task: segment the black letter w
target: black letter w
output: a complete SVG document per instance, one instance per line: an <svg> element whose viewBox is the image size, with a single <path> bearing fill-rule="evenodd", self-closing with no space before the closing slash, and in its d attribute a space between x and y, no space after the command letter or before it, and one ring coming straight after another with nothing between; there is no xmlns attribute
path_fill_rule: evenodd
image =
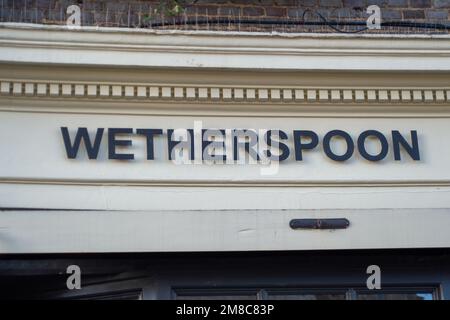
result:
<svg viewBox="0 0 450 320"><path fill-rule="evenodd" d="M93 146L88 133L87 128L83 127L78 128L73 144L72 144L67 127L61 127L61 130L64 142L67 155L69 159L73 159L77 157L77 155L80 145L82 139L84 142L89 159L96 159L98 155L99 149L103 134L104 130L103 128L99 128L98 127Z"/></svg>

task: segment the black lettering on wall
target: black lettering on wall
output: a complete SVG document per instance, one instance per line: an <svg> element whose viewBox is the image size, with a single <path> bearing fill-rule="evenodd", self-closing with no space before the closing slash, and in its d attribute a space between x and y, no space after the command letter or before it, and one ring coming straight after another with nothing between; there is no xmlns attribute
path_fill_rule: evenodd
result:
<svg viewBox="0 0 450 320"><path fill-rule="evenodd" d="M137 128L136 133L140 135L144 135L146 137L147 147L147 160L154 160L154 136L156 135L160 135L163 133L162 129L138 129Z"/></svg>
<svg viewBox="0 0 450 320"><path fill-rule="evenodd" d="M120 160L134 160L134 154L119 154L115 151L117 146L132 146L132 140L117 140L115 135L122 134L133 134L133 128L108 128L108 147L109 159Z"/></svg>
<svg viewBox="0 0 450 320"><path fill-rule="evenodd" d="M232 131L233 141L233 160L239 160L239 149L243 147L247 154L254 160L259 161L260 159L257 148L258 146L258 135L256 131L251 129L236 129ZM247 138L249 139L243 142L239 141L239 138Z"/></svg>
<svg viewBox="0 0 450 320"><path fill-rule="evenodd" d="M265 134L265 141L270 148L273 144L272 134L274 133L278 135L279 139L278 143L278 147L280 151L280 155L276 156L272 155L271 151L269 150L266 151L266 157L270 160L283 161L287 159L289 157L290 153L289 147L284 143L280 141L283 140L287 140L288 138L287 134L283 131L279 130L268 130Z"/></svg>
<svg viewBox="0 0 450 320"><path fill-rule="evenodd" d="M173 149L179 144L183 142L182 146L184 147L188 145L189 145L189 151L190 149L189 158L190 160L194 160L195 155L194 148L194 130L192 129L187 129L187 140L189 141L184 141L174 140L173 133L174 133L174 129L167 129L168 152L168 156L169 160L174 160L172 156Z"/></svg>
<svg viewBox="0 0 450 320"><path fill-rule="evenodd" d="M294 139L295 157L296 161L301 161L303 160L303 156L302 151L305 150L309 150L313 149L317 146L319 141L318 136L315 132L307 130L295 130L293 131L294 135ZM309 138L310 142L306 143L302 143L302 138Z"/></svg>
<svg viewBox="0 0 450 320"><path fill-rule="evenodd" d="M392 135L394 154L394 159L397 161L401 160L400 144L412 159L417 161L420 160L420 156L418 138L416 129L410 132L411 136L411 146L407 141L401 134L398 130L393 130Z"/></svg>
<svg viewBox="0 0 450 320"><path fill-rule="evenodd" d="M67 127L61 127L61 130L68 159L74 159L77 157L81 141L83 141L88 155L88 159L97 159L100 146L104 130L104 128L98 128L96 134L93 145L91 142L88 131L86 127L79 127L77 130L74 141L72 144L70 137Z"/></svg>
<svg viewBox="0 0 450 320"><path fill-rule="evenodd" d="M354 143L350 135L344 131L340 130L332 130L325 135L323 141L323 148L326 155L331 159L335 161L345 161L349 159L353 154L354 150ZM336 155L331 149L331 144L330 146L331 139L334 137L339 137L345 139L347 147L347 148L346 152L342 155Z"/></svg>
<svg viewBox="0 0 450 320"><path fill-rule="evenodd" d="M358 146L358 150L362 157L370 161L379 161L385 158L388 152L388 143L386 138L381 132L374 130L368 130L363 132L362 132L358 138L357 142ZM367 152L365 148L365 142L368 137L375 137L379 140L381 144L381 149L378 155L372 155Z"/></svg>
<svg viewBox="0 0 450 320"><path fill-rule="evenodd" d="M202 129L202 160L212 160L225 161L226 159L226 152L225 139L226 131L223 129ZM208 154L206 149L211 145L212 145L212 147L222 148L224 152L225 153L221 155L213 154ZM212 136L221 136L223 140L222 141L218 141L208 140L208 133Z"/></svg>

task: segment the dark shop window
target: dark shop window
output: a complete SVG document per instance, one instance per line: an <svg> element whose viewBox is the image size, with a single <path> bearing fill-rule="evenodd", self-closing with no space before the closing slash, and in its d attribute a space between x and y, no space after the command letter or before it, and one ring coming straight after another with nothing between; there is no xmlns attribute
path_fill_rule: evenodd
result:
<svg viewBox="0 0 450 320"><path fill-rule="evenodd" d="M176 300L258 300L258 290L254 289L178 289L174 291Z"/></svg>
<svg viewBox="0 0 450 320"><path fill-rule="evenodd" d="M77 296L69 298L70 299L81 300L142 300L143 298L142 290L132 290L134 291L130 291L108 292L104 292L96 294Z"/></svg>
<svg viewBox="0 0 450 320"><path fill-rule="evenodd" d="M261 289L174 289L174 297L178 300L213 300L217 299L222 300L435 300L439 299L437 288L387 288L379 290L374 290L347 288L316 289L302 288L285 289L269 288Z"/></svg>
<svg viewBox="0 0 450 320"><path fill-rule="evenodd" d="M439 300L438 290L434 288L423 288L415 289L405 288L403 289L389 288L384 290L378 291L361 290L357 291L355 295L356 299L361 300Z"/></svg>

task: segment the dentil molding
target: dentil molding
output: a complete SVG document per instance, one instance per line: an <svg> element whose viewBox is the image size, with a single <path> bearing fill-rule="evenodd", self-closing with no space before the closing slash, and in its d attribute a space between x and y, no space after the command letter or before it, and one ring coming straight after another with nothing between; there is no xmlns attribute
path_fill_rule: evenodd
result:
<svg viewBox="0 0 450 320"><path fill-rule="evenodd" d="M308 88L288 87L284 88L276 87L250 87L238 86L234 87L180 86L175 86L152 84L144 85L122 84L114 83L108 84L82 83L26 81L20 81L16 80L0 80L0 92L1 96L20 97L74 98L105 99L128 99L172 101L188 100L187 101L232 103L237 102L280 103L353 103L357 104L370 103L434 104L450 102L450 88Z"/></svg>

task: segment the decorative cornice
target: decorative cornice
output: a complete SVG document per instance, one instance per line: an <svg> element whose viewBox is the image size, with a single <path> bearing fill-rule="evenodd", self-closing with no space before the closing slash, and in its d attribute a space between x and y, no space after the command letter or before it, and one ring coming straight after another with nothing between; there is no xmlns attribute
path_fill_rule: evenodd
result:
<svg viewBox="0 0 450 320"><path fill-rule="evenodd" d="M0 80L0 92L1 96L22 97L70 98L109 99L128 99L170 101L185 101L234 103L232 102L284 103L353 103L357 104L372 103L396 103L409 104L426 103L433 104L450 102L450 88L305 88L253 87L233 87L177 86L150 84L146 85L142 84L135 85L131 84L103 83L99 84L76 82L78 83L56 82L20 81Z"/></svg>
<svg viewBox="0 0 450 320"><path fill-rule="evenodd" d="M252 33L198 32L140 30L82 27L78 29L69 29L63 26L52 26L0 23L0 62L55 65L161 68L190 68L201 69L216 68L234 70L244 69L265 70L380 71L386 72L399 71L414 71L435 72L450 71L450 35L413 36L409 35L347 35Z"/></svg>
<svg viewBox="0 0 450 320"><path fill-rule="evenodd" d="M238 181L232 180L185 180L177 179L176 181L172 180L150 180L144 181L119 179L121 180L107 179L62 179L26 178L4 178L0 177L0 183L5 184L26 184L49 185L105 186L152 186L175 187L238 187L242 188L253 187L265 188L278 187L294 187L322 187L327 188L338 187L342 188L363 187L429 187L433 188L440 187L450 187L450 181L445 179L439 180L391 180L385 181L381 180L343 180L335 181L327 180L319 181L300 179L287 180L285 179L262 179L242 180Z"/></svg>

